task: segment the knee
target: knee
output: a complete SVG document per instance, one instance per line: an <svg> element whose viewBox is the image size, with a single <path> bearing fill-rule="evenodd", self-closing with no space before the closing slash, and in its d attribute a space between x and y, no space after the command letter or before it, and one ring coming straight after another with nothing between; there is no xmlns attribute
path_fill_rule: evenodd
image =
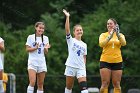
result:
<svg viewBox="0 0 140 93"><path fill-rule="evenodd" d="M43 82L37 82L37 85L39 89L42 89L43 87Z"/></svg>
<svg viewBox="0 0 140 93"><path fill-rule="evenodd" d="M70 90L73 88L73 83L71 82L67 82L66 84L66 88Z"/></svg>
<svg viewBox="0 0 140 93"><path fill-rule="evenodd" d="M67 89L71 90L73 87L73 85L71 85L67 84L66 87Z"/></svg>
<svg viewBox="0 0 140 93"><path fill-rule="evenodd" d="M102 84L103 89L104 88L108 88L108 87L110 83L109 81L103 81Z"/></svg>
<svg viewBox="0 0 140 93"><path fill-rule="evenodd" d="M35 85L35 81L33 80L30 81L30 86L34 87Z"/></svg>
<svg viewBox="0 0 140 93"><path fill-rule="evenodd" d="M87 88L87 82L85 81L80 82L79 84L81 91L84 90L88 89Z"/></svg>
<svg viewBox="0 0 140 93"><path fill-rule="evenodd" d="M120 88L120 81L113 81L113 84L114 88Z"/></svg>

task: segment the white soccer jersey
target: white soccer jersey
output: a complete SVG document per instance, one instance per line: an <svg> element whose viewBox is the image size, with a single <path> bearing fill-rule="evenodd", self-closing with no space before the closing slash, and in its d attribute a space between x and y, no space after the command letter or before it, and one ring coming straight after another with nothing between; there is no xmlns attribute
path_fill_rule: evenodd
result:
<svg viewBox="0 0 140 93"><path fill-rule="evenodd" d="M0 50L0 69L3 69L3 54ZM0 36L0 43L4 42L4 41Z"/></svg>
<svg viewBox="0 0 140 93"><path fill-rule="evenodd" d="M42 43L42 38L40 37L36 37L36 42L35 39L35 34L31 34L33 35L29 35L27 39L26 45L30 46L31 47L35 47L35 42L38 43L39 43L39 48L36 50L32 52L29 52L29 56L28 61L31 60L43 60L41 59L45 60L44 51L44 44L45 46L48 42L49 45L49 41L48 37L43 35L43 41Z"/></svg>
<svg viewBox="0 0 140 93"><path fill-rule="evenodd" d="M85 69L84 55L87 55L87 44L82 41L80 41L74 38L72 38L72 37L70 34L66 36L66 38L68 46L68 57L66 61L65 65L72 67L81 69Z"/></svg>

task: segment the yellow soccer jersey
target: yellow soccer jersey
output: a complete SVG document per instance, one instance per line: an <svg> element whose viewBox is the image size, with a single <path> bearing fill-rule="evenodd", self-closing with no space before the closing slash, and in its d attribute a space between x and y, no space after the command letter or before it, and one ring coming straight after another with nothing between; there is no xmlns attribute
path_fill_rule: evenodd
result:
<svg viewBox="0 0 140 93"><path fill-rule="evenodd" d="M6 91L6 85L8 81L8 77L7 73L3 73L3 83L4 91Z"/></svg>
<svg viewBox="0 0 140 93"><path fill-rule="evenodd" d="M99 43L100 47L102 47L103 48L102 53L100 59L100 61L111 63L118 63L124 61L122 60L121 49L120 51L121 46L122 46L126 45L126 41L124 35L120 33L120 37L122 38L118 39L118 36L117 38L116 33L114 33L112 38L111 38L109 42L105 42L107 41L107 36L108 38L109 34L107 31L106 33L102 33L99 38Z"/></svg>

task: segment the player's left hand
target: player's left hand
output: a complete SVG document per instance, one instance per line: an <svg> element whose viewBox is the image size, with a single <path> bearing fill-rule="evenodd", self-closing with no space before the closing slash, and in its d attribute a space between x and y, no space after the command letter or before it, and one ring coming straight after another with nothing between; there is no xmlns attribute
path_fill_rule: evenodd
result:
<svg viewBox="0 0 140 93"><path fill-rule="evenodd" d="M115 29L117 37L120 38L120 31L118 23L116 26L116 29Z"/></svg>
<svg viewBox="0 0 140 93"><path fill-rule="evenodd" d="M47 49L51 47L51 45L50 44L46 44L44 48L48 48Z"/></svg>

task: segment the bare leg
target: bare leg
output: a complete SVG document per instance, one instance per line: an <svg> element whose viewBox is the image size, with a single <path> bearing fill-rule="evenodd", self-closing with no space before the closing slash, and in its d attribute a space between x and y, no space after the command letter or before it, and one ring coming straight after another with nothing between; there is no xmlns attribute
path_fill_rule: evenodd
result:
<svg viewBox="0 0 140 93"><path fill-rule="evenodd" d="M38 73L37 76L37 83L38 89L39 91L43 91L43 88L44 80L46 72L40 72L42 73Z"/></svg>
<svg viewBox="0 0 140 93"><path fill-rule="evenodd" d="M74 77L70 76L66 76L66 84L65 93L72 93L72 90L74 82Z"/></svg>
<svg viewBox="0 0 140 93"><path fill-rule="evenodd" d="M34 70L30 69L28 70L29 80L29 85L27 89L27 93L33 93L36 80L36 72Z"/></svg>
<svg viewBox="0 0 140 93"><path fill-rule="evenodd" d="M103 69L100 69L101 80L102 84L100 89L100 93L108 93L108 87L110 83L111 74L111 70L106 68L101 68Z"/></svg>
<svg viewBox="0 0 140 93"><path fill-rule="evenodd" d="M121 89L120 85L122 74L122 70L116 70L112 71L112 80L114 88L114 93L121 93Z"/></svg>
<svg viewBox="0 0 140 93"><path fill-rule="evenodd" d="M79 79L78 77L79 86L80 84L81 93L88 93L87 86L87 81L86 77L80 77Z"/></svg>

